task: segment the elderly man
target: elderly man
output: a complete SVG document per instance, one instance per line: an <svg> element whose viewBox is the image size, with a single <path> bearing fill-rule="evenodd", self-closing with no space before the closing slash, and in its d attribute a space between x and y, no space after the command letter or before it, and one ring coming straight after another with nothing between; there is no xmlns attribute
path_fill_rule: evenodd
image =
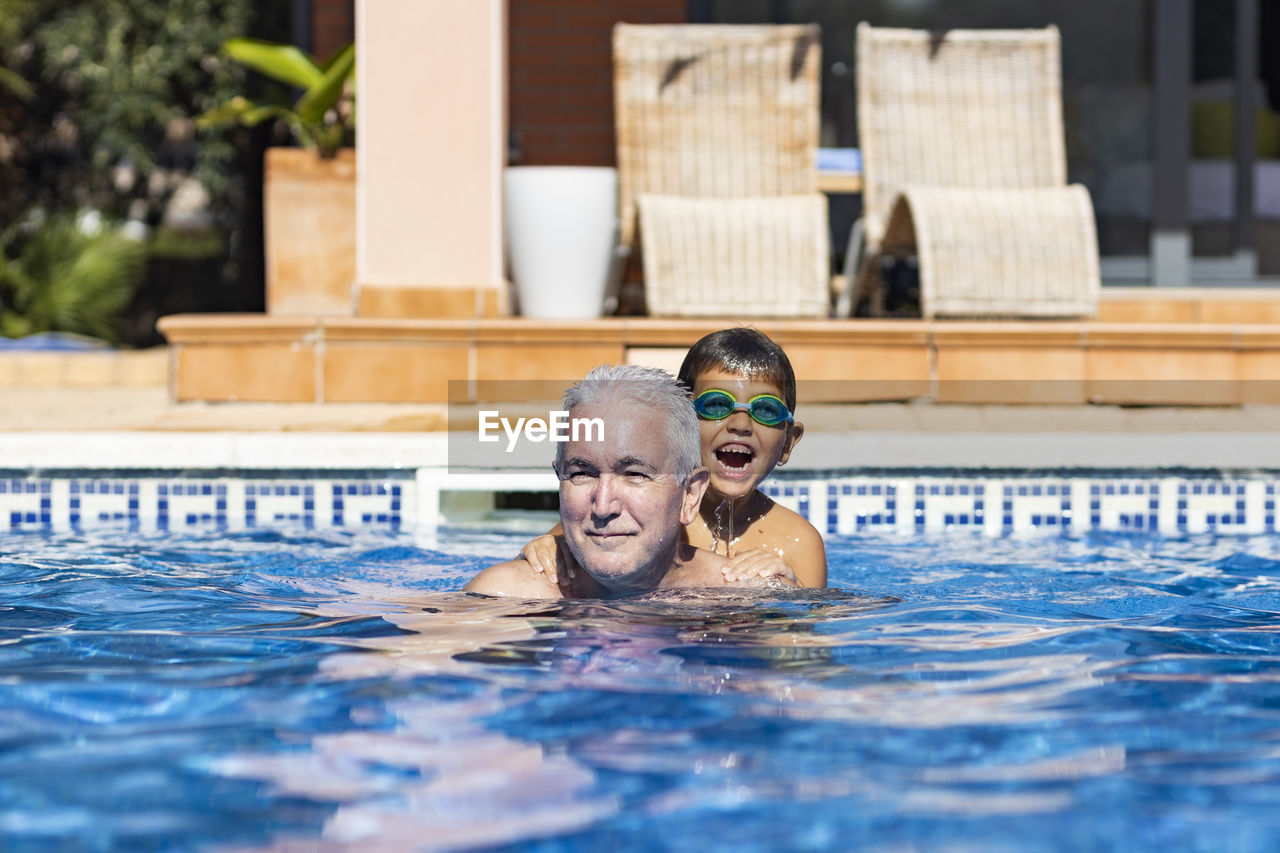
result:
<svg viewBox="0 0 1280 853"><path fill-rule="evenodd" d="M557 445L555 469L560 481L560 514L565 544L582 570L571 578L561 571L559 585L532 571L523 558L491 567L474 577L465 589L473 592L529 598L605 598L640 593L666 587L724 586L723 557L682 543L682 527L694 518L710 478L701 464L699 427L686 390L665 371L634 366L600 366L564 394L564 406L572 420L600 418L604 425L604 437L586 435Z"/></svg>

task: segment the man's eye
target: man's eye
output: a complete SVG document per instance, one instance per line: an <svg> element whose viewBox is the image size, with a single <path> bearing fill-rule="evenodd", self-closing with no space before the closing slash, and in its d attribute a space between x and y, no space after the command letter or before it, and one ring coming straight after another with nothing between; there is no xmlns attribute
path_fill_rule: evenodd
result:
<svg viewBox="0 0 1280 853"><path fill-rule="evenodd" d="M623 473L628 480L637 482L642 481L646 481L650 479L647 472L636 470L630 470Z"/></svg>
<svg viewBox="0 0 1280 853"><path fill-rule="evenodd" d="M566 478L572 483L580 485L590 481L594 477L591 472L583 470L570 470L567 474Z"/></svg>

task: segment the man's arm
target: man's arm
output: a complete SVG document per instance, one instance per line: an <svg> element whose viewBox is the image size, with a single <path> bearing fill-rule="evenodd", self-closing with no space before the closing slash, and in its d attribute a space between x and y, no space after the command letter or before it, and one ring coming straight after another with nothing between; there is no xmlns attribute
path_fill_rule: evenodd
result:
<svg viewBox="0 0 1280 853"><path fill-rule="evenodd" d="M472 592L486 595L536 599L549 598L563 598L560 589L543 574L531 572L528 563L522 559L499 564L485 569L477 575L464 587L464 591Z"/></svg>

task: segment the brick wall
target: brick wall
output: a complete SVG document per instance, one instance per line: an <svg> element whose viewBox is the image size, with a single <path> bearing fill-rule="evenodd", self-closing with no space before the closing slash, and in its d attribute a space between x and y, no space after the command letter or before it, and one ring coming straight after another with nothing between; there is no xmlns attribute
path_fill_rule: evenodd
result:
<svg viewBox="0 0 1280 853"><path fill-rule="evenodd" d="M614 165L615 159L613 116L611 34L613 23L681 23L686 20L687 0L508 0L509 32L509 129L518 136L519 162L528 165Z"/></svg>
<svg viewBox="0 0 1280 853"><path fill-rule="evenodd" d="M336 49L346 43L354 40L354 0L312 0L312 52L322 59L327 58Z"/></svg>

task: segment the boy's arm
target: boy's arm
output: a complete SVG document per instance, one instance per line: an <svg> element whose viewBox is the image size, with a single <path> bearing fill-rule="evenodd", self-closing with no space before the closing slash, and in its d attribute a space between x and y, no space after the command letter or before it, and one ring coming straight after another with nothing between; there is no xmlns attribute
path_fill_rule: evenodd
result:
<svg viewBox="0 0 1280 853"><path fill-rule="evenodd" d="M810 588L824 588L827 584L827 566L824 540L816 528L800 515L778 505L763 520L770 549L778 553L794 572L800 585Z"/></svg>
<svg viewBox="0 0 1280 853"><path fill-rule="evenodd" d="M795 572L798 580L803 586L813 588L825 588L827 584L827 565L824 540L815 527L797 515L796 520L800 523L794 526L794 532L790 534L795 544L792 552L787 554L786 560Z"/></svg>
<svg viewBox="0 0 1280 853"><path fill-rule="evenodd" d="M519 557L528 563L534 572L544 573L553 584L558 582L558 568L563 564L567 579L572 581L576 575L577 566L571 554L563 546L562 527L559 521L548 533L535 537L522 548Z"/></svg>
<svg viewBox="0 0 1280 853"><path fill-rule="evenodd" d="M463 589L467 591L486 595L536 599L545 598L560 598L564 597L557 585L548 580L545 575L530 572L527 563L523 560L514 560L486 568L474 577Z"/></svg>
<svg viewBox="0 0 1280 853"><path fill-rule="evenodd" d="M785 560L773 551L765 548L753 548L735 554L733 558L729 559L722 569L726 583L731 584L773 578L788 585L801 586L795 572Z"/></svg>

